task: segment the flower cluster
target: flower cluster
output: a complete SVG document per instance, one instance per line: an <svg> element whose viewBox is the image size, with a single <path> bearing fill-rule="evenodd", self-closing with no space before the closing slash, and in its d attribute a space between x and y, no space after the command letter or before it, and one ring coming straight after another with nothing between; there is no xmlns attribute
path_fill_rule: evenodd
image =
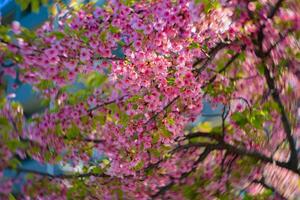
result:
<svg viewBox="0 0 300 200"><path fill-rule="evenodd" d="M17 154L21 157L27 155L42 162L84 164L83 174L66 175L52 178L75 178L64 182L49 181L62 189L58 195L72 195L79 198L89 196L94 199L152 199L163 197L172 199L221 197L235 199L238 190L243 190L252 182L260 182L270 169L270 162L289 171L295 180L299 176L297 150L300 125L298 111L300 95L299 91L299 50L300 6L288 0L282 8L282 1L192 1L188 0L138 1L117 1L113 0L100 7L88 4L60 19L58 28L48 22L38 29L33 39L25 37L18 23L14 22L12 28L16 38L15 42L6 47L23 58L18 61L19 71L18 78L24 82L32 84L50 106L46 111L25 121L20 114L13 115L9 103L0 110L7 122L8 136L1 132L0 138L26 144L15 147L1 141L1 160L0 170L11 166L10 160ZM191 122L196 122L203 109L205 100L213 106L223 105L223 112L217 117L222 124L207 132L200 131L190 127ZM94 151L104 153L103 161L94 163L90 160ZM267 177L271 186L281 188L271 177ZM46 199L54 198L56 190L52 190ZM82 83L82 89L74 88L77 83Z"/></svg>

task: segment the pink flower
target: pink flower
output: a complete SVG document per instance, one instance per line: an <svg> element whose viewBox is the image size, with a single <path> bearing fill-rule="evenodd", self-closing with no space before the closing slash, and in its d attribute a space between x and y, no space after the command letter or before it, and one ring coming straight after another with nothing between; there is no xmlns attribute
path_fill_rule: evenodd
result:
<svg viewBox="0 0 300 200"><path fill-rule="evenodd" d="M248 9L253 12L254 10L255 12L256 6L255 2L250 2L248 5Z"/></svg>
<svg viewBox="0 0 300 200"><path fill-rule="evenodd" d="M12 31L16 34L20 34L21 32L21 26L19 22L17 21L13 21L12 24Z"/></svg>
<svg viewBox="0 0 300 200"><path fill-rule="evenodd" d="M93 15L94 13L95 18L99 18L99 17L103 16L104 12L102 8L97 7L94 12Z"/></svg>
<svg viewBox="0 0 300 200"><path fill-rule="evenodd" d="M142 42L139 40L138 40L134 42L134 47L138 50L142 48Z"/></svg>
<svg viewBox="0 0 300 200"><path fill-rule="evenodd" d="M77 64L74 60L72 60L70 61L64 62L64 66L69 69L71 70L75 69L75 68Z"/></svg>
<svg viewBox="0 0 300 200"><path fill-rule="evenodd" d="M58 50L54 48L50 48L50 49L45 50L45 56L50 57L56 57L59 53L59 51Z"/></svg>
<svg viewBox="0 0 300 200"><path fill-rule="evenodd" d="M143 29L144 33L144 34L149 35L153 30L152 26L148 25L146 27L145 25Z"/></svg>
<svg viewBox="0 0 300 200"><path fill-rule="evenodd" d="M89 51L90 50L86 48L82 48L80 51L80 61L85 62L89 60L90 60L90 56L91 56Z"/></svg>

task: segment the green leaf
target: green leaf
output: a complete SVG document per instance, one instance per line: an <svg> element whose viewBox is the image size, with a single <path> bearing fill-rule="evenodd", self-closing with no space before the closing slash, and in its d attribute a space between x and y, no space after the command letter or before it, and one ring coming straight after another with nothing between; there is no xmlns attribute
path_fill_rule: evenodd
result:
<svg viewBox="0 0 300 200"><path fill-rule="evenodd" d="M48 107L50 105L51 99L49 98L47 99L42 99L41 102L41 106L42 106L45 107L43 106Z"/></svg>
<svg viewBox="0 0 300 200"><path fill-rule="evenodd" d="M104 125L106 121L106 116L102 114L100 114L93 117L95 119L95 123L98 124L99 122L100 125Z"/></svg>
<svg viewBox="0 0 300 200"><path fill-rule="evenodd" d="M103 42L105 42L107 38L107 35L106 31L102 31L104 32L101 32L100 36L100 40Z"/></svg>
<svg viewBox="0 0 300 200"><path fill-rule="evenodd" d="M170 125L174 125L175 123L174 119L172 118L167 118L167 121Z"/></svg>
<svg viewBox="0 0 300 200"><path fill-rule="evenodd" d="M219 7L220 7L220 4L218 0L202 0L202 2L204 5L204 11L206 14L210 12L210 11Z"/></svg>
<svg viewBox="0 0 300 200"><path fill-rule="evenodd" d="M186 185L188 186L183 186L183 195L188 199L197 199L197 193L198 195L197 191L199 187L196 185Z"/></svg>
<svg viewBox="0 0 300 200"><path fill-rule="evenodd" d="M131 97L126 100L129 104L130 103L135 102L141 98L141 96L137 95L135 95Z"/></svg>
<svg viewBox="0 0 300 200"><path fill-rule="evenodd" d="M200 47L200 44L195 42L192 42L189 46L190 49L195 49Z"/></svg>
<svg viewBox="0 0 300 200"><path fill-rule="evenodd" d="M40 4L39 0L31 0L31 11L37 13L39 12Z"/></svg>
<svg viewBox="0 0 300 200"><path fill-rule="evenodd" d="M95 88L99 87L102 83L104 83L107 78L108 77L103 74L97 73L99 72L95 72L91 74L90 74L87 79L86 82L86 86L89 88Z"/></svg>
<svg viewBox="0 0 300 200"><path fill-rule="evenodd" d="M121 112L119 113L120 117L120 124L123 124L121 125L126 126L127 125L129 120L129 116L124 112Z"/></svg>
<svg viewBox="0 0 300 200"><path fill-rule="evenodd" d="M49 88L53 88L54 87L54 83L50 80L41 80L37 85L38 88L42 90L49 89Z"/></svg>
<svg viewBox="0 0 300 200"><path fill-rule="evenodd" d="M115 189L114 192L116 193L117 197L117 199L124 199L123 196L123 191L122 190L118 188L119 189Z"/></svg>
<svg viewBox="0 0 300 200"><path fill-rule="evenodd" d="M33 180L35 178L34 174L30 173L27 173L26 175L26 179L29 180Z"/></svg>
<svg viewBox="0 0 300 200"><path fill-rule="evenodd" d="M109 165L110 163L109 159L105 158L107 159L103 159L102 162L104 165Z"/></svg>
<svg viewBox="0 0 300 200"><path fill-rule="evenodd" d="M9 200L16 200L16 199L10 192L9 196Z"/></svg>
<svg viewBox="0 0 300 200"><path fill-rule="evenodd" d="M161 130L162 137L163 136L167 138L171 137L172 136L172 132L169 131L166 127L162 127Z"/></svg>
<svg viewBox="0 0 300 200"><path fill-rule="evenodd" d="M246 60L246 56L245 52L241 52L239 55L239 59L244 62Z"/></svg>
<svg viewBox="0 0 300 200"><path fill-rule="evenodd" d="M207 45L203 45L202 48L206 53L208 50L208 46Z"/></svg>
<svg viewBox="0 0 300 200"><path fill-rule="evenodd" d="M160 137L159 133L154 133L152 136L152 143L155 144L157 143Z"/></svg>
<svg viewBox="0 0 300 200"><path fill-rule="evenodd" d="M32 41L36 39L37 37L35 32L33 31L28 30L28 29L23 28L22 31L22 38L26 41Z"/></svg>
<svg viewBox="0 0 300 200"><path fill-rule="evenodd" d="M102 174L103 173L103 169L98 166L97 166L92 169L92 173L98 174Z"/></svg>
<svg viewBox="0 0 300 200"><path fill-rule="evenodd" d="M55 158L55 162L59 162L62 161L63 158L62 155L57 155Z"/></svg>
<svg viewBox="0 0 300 200"><path fill-rule="evenodd" d="M261 118L257 116L252 116L250 119L250 121L253 127L258 128L256 129L261 129L262 127L262 122L263 122Z"/></svg>
<svg viewBox="0 0 300 200"><path fill-rule="evenodd" d="M120 31L121 30L117 27L111 25L110 24L109 29L110 32L116 34L114 33L119 33Z"/></svg>
<svg viewBox="0 0 300 200"><path fill-rule="evenodd" d="M55 127L55 134L57 135L61 135L63 133L62 129L61 124L57 124Z"/></svg>
<svg viewBox="0 0 300 200"><path fill-rule="evenodd" d="M114 113L118 112L119 109L117 104L116 103L112 103L112 104L107 105L107 107L110 111L111 110L112 113Z"/></svg>
<svg viewBox="0 0 300 200"><path fill-rule="evenodd" d="M9 124L9 122L7 118L1 116L0 119L0 126L8 126Z"/></svg>
<svg viewBox="0 0 300 200"><path fill-rule="evenodd" d="M121 0L121 3L129 7L133 6L135 4L135 0Z"/></svg>
<svg viewBox="0 0 300 200"><path fill-rule="evenodd" d="M14 169L15 169L22 164L21 163L17 158L12 158L14 159L9 160L8 165Z"/></svg>
<svg viewBox="0 0 300 200"><path fill-rule="evenodd" d="M228 54L233 55L235 54L235 51L231 49L228 49L227 52Z"/></svg>
<svg viewBox="0 0 300 200"><path fill-rule="evenodd" d="M52 157L52 153L49 151L48 151L44 153L44 158L46 162L49 162L50 161Z"/></svg>
<svg viewBox="0 0 300 200"><path fill-rule="evenodd" d="M174 85L175 83L175 78L174 77L171 77L167 78L167 81L168 85Z"/></svg>
<svg viewBox="0 0 300 200"><path fill-rule="evenodd" d="M123 41L121 39L118 43L118 45L120 45L122 47L126 45L127 44Z"/></svg>
<svg viewBox="0 0 300 200"><path fill-rule="evenodd" d="M161 154L159 150L155 148L151 148L153 149L149 149L150 154L155 157L160 157Z"/></svg>
<svg viewBox="0 0 300 200"><path fill-rule="evenodd" d="M81 36L82 41L87 44L89 42L89 38L85 36Z"/></svg>
<svg viewBox="0 0 300 200"><path fill-rule="evenodd" d="M41 1L43 5L47 5L48 4L48 0L41 0Z"/></svg>
<svg viewBox="0 0 300 200"><path fill-rule="evenodd" d="M257 69L260 75L264 75L264 71L265 69L263 64L258 64L257 67Z"/></svg>
<svg viewBox="0 0 300 200"><path fill-rule="evenodd" d="M295 56L296 59L299 60L300 60L300 52L297 52Z"/></svg>
<svg viewBox="0 0 300 200"><path fill-rule="evenodd" d="M73 139L78 137L78 135L79 137L81 132L80 130L75 124L71 124L73 125L68 129L67 134L68 135L66 135L68 139Z"/></svg>
<svg viewBox="0 0 300 200"><path fill-rule="evenodd" d="M6 142L7 147L12 151L16 151L16 149L20 148L24 148L25 143L24 145L23 142L17 139L12 139L14 140L10 140Z"/></svg>
<svg viewBox="0 0 300 200"><path fill-rule="evenodd" d="M231 117L238 125L243 126L248 122L247 118L244 113L237 112L233 114L232 115Z"/></svg>
<svg viewBox="0 0 300 200"><path fill-rule="evenodd" d="M65 36L65 34L61 32L57 31L53 32L50 34L53 35L59 40L63 39Z"/></svg>
<svg viewBox="0 0 300 200"><path fill-rule="evenodd" d="M20 5L22 10L24 10L29 6L30 2L30 0L16 0L16 3Z"/></svg>
<svg viewBox="0 0 300 200"><path fill-rule="evenodd" d="M68 102L69 104L73 105L79 102L86 101L86 100L90 94L91 93L87 90L81 89L74 93L72 93L69 95Z"/></svg>
<svg viewBox="0 0 300 200"><path fill-rule="evenodd" d="M143 161L142 161L138 162L138 163L134 168L134 170L138 171L142 169L144 166L144 165Z"/></svg>
<svg viewBox="0 0 300 200"><path fill-rule="evenodd" d="M253 197L247 194L246 194L243 199L244 200L253 200Z"/></svg>

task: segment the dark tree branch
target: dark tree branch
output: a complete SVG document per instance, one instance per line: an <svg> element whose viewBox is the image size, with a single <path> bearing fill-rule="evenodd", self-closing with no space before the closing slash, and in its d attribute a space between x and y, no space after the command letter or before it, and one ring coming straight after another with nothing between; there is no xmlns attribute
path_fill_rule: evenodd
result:
<svg viewBox="0 0 300 200"><path fill-rule="evenodd" d="M19 133L16 122L14 120L10 113L8 113L8 116L9 120L11 123L15 132L18 133Z"/></svg>
<svg viewBox="0 0 300 200"><path fill-rule="evenodd" d="M281 6L283 2L283 0L278 0L274 6L272 8L269 13L267 17L270 19L272 19L275 15L277 11L278 11Z"/></svg>
<svg viewBox="0 0 300 200"><path fill-rule="evenodd" d="M298 174L300 174L296 169L292 169L288 163L283 162L275 160L260 153L255 151L251 151L241 148L236 147L229 144L224 144L223 143L222 148L226 149L231 152L241 156L246 156L251 157L260 161L267 163L273 163L280 167L288 169L293 171Z"/></svg>
<svg viewBox="0 0 300 200"><path fill-rule="evenodd" d="M29 173L39 175L45 177L47 177L57 179L69 179L91 177L91 176L104 178L111 177L105 174L92 173L74 174L58 174L56 175L45 172L38 171L31 169L22 168L18 168L16 169L10 169L19 173L21 172L25 173Z"/></svg>
<svg viewBox="0 0 300 200"><path fill-rule="evenodd" d="M233 98L233 100L241 100L246 103L248 108L250 111L251 113L252 109L252 108L249 102L246 98L242 97L235 97L237 98Z"/></svg>
<svg viewBox="0 0 300 200"><path fill-rule="evenodd" d="M124 99L124 98L128 96L126 95L123 96L118 99L113 100L105 102L101 104L99 104L89 109L88 110L89 114L90 113L93 111L103 107L104 106L115 103L118 101L120 101Z"/></svg>
<svg viewBox="0 0 300 200"><path fill-rule="evenodd" d="M101 139L84 138L69 138L66 136L64 136L63 139L72 141L85 142L89 142L97 144L102 143L106 142L104 141L106 140Z"/></svg>
<svg viewBox="0 0 300 200"><path fill-rule="evenodd" d="M154 193L156 194L151 195L151 199L155 199L161 195L162 195L166 192L174 185L174 181L172 179L168 184L162 187L157 191L159 192Z"/></svg>
<svg viewBox="0 0 300 200"><path fill-rule="evenodd" d="M274 48L288 36L292 31L290 28L289 30L288 30L283 34L281 34L280 33L279 38L272 46L271 44L271 48L270 46L269 49L263 54L268 55L269 55Z"/></svg>
<svg viewBox="0 0 300 200"><path fill-rule="evenodd" d="M146 126L148 124L153 120L161 113L165 111L167 109L178 99L179 99L180 95L177 96L172 100L165 106L164 107L163 109L156 113L148 120L147 121L145 124Z"/></svg>
<svg viewBox="0 0 300 200"><path fill-rule="evenodd" d="M2 62L1 67L6 68L10 68L16 66L16 64L14 63L7 64L3 63Z"/></svg>
<svg viewBox="0 0 300 200"><path fill-rule="evenodd" d="M203 132L197 131L199 132L190 133L185 136L185 139L190 139L200 137L204 137L209 138L219 141L223 140L222 139L222 138L220 134L221 133L213 132Z"/></svg>
<svg viewBox="0 0 300 200"><path fill-rule="evenodd" d="M125 58L115 57L97 57L98 59L107 60L127 60Z"/></svg>
<svg viewBox="0 0 300 200"><path fill-rule="evenodd" d="M221 177L223 173L224 172L226 167L225 166L225 162L227 158L229 155L228 151L225 151L225 154L222 159L221 164Z"/></svg>
<svg viewBox="0 0 300 200"><path fill-rule="evenodd" d="M271 92L272 97L276 104L278 105L281 117L281 119L286 136L289 146L291 152L288 164L289 164L289 168L293 168L293 171L297 171L298 165L298 160L295 141L292 135L292 129L286 112L283 104L280 97L279 92L276 87L275 80L271 75L271 73L266 64L265 61L272 49L276 47L276 45L281 42L280 41L284 39L284 35L266 52L263 51L263 47L264 33L263 31L265 27L265 24L262 24L257 35L257 40L252 40L257 43L256 44L258 47L255 52L257 56L261 59L263 68L264 70L264 76L266 80L267 84L268 87ZM273 7L268 15L269 20L270 19L274 18L273 17L279 9L283 1L284 0L278 0L274 7ZM285 34L287 34L291 31L287 31L287 33Z"/></svg>
<svg viewBox="0 0 300 200"><path fill-rule="evenodd" d="M200 155L196 161L193 164L192 168L188 171L184 173L180 176L179 180L182 180L187 177L197 169L199 163L205 160L205 159L209 154L212 150L211 148L207 147ZM170 182L166 185L160 188L155 194L151 195L151 199L154 199L162 195L167 191L174 185L176 184L174 178L172 178Z"/></svg>
<svg viewBox="0 0 300 200"><path fill-rule="evenodd" d="M216 143L206 142L192 143L176 147L173 151L177 151L183 149L194 148L199 147L197 148L205 147L209 148L213 150L226 150L230 153L235 154L241 156L247 156L258 160L259 161L266 163L270 163L275 164L280 167L290 170L299 175L300 175L300 172L296 169L294 168L288 163L275 160L260 153L255 151L251 151L243 148L236 147L232 145L225 143L221 141L222 142Z"/></svg>
<svg viewBox="0 0 300 200"><path fill-rule="evenodd" d="M224 66L224 67L219 70L218 73L219 75L219 73L223 73L235 60L239 57L240 53L237 53L231 57ZM214 75L214 76L209 79L207 83L206 83L201 87L202 89L206 87L210 84L214 82L217 77L217 74ZM242 48L243 51L245 49L245 45L243 45Z"/></svg>
<svg viewBox="0 0 300 200"><path fill-rule="evenodd" d="M212 48L208 54L209 56L204 62L201 66L200 68L194 69L194 72L196 72L196 77L200 75L202 71L206 68L207 64L209 64L212 59L213 61L213 59L218 52L230 44L222 42L218 44L213 48ZM193 68L194 68L198 65L204 60L200 59L198 60L193 64Z"/></svg>
<svg viewBox="0 0 300 200"><path fill-rule="evenodd" d="M229 103L228 111L226 111L226 105L223 105L222 118L222 136L223 140L224 140L226 128L225 127L225 121L229 113L230 109L230 105Z"/></svg>
<svg viewBox="0 0 300 200"><path fill-rule="evenodd" d="M234 155L234 156L230 162L229 162L228 166L227 175L229 176L232 170L232 166L234 162L238 157L238 155Z"/></svg>
<svg viewBox="0 0 300 200"><path fill-rule="evenodd" d="M280 199L286 200L284 199L286 199L281 193L280 195L280 191L279 193L275 188L271 186L266 183L264 178L263 178L259 180L254 180L251 182L262 185L263 187L270 190L274 193L280 197Z"/></svg>
<svg viewBox="0 0 300 200"><path fill-rule="evenodd" d="M289 162L295 170L296 169L298 168L298 160L297 156L296 145L294 140L292 134L291 124L290 123L286 112L283 104L279 95L279 93L276 87L275 86L275 81L273 77L271 77L270 71L264 63L264 75L267 82L268 88L270 89L273 99L276 103L278 105L284 130L286 134L290 149L291 153L289 161Z"/></svg>

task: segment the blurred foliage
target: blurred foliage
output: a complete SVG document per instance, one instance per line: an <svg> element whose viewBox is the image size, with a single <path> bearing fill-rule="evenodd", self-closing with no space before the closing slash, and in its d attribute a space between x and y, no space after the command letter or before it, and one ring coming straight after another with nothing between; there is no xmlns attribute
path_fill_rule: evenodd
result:
<svg viewBox="0 0 300 200"><path fill-rule="evenodd" d="M40 8L41 7L39 6L46 5L50 2L47 0L16 0L16 3L19 4L22 10L26 10L26 9L30 8L32 12L38 12Z"/></svg>

